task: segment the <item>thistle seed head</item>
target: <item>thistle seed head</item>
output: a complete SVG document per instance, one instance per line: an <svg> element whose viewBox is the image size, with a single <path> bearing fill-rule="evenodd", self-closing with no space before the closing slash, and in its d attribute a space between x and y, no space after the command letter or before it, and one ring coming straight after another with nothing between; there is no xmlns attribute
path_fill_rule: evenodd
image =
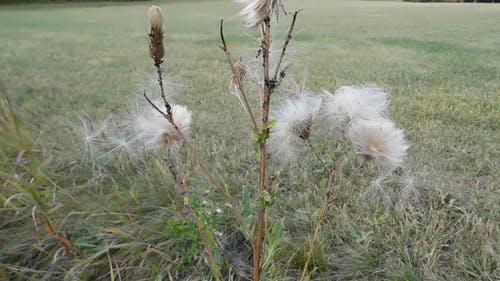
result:
<svg viewBox="0 0 500 281"><path fill-rule="evenodd" d="M303 95L296 99L286 101L280 109L271 111L271 117L277 121L276 125L273 126L270 141L271 146L286 160L292 158L294 150L294 145L302 140L304 141L309 139L311 135L311 129L314 121L319 111L321 104L321 98L309 95Z"/></svg>
<svg viewBox="0 0 500 281"><path fill-rule="evenodd" d="M155 61L155 65L159 66L161 63L165 53L163 43L163 31L164 15L162 10L160 7L153 5L148 11L148 15L150 22L149 45L149 49L151 58Z"/></svg>
<svg viewBox="0 0 500 281"><path fill-rule="evenodd" d="M147 105L144 105L144 108L134 115L134 125L140 141L143 145L145 150L154 150L177 143L182 140L182 138L170 122L159 112ZM189 133L191 122L191 113L185 106L177 105L173 105L172 110L172 116L173 120L179 129L185 134ZM162 106L162 102L156 102L158 107Z"/></svg>
<svg viewBox="0 0 500 281"><path fill-rule="evenodd" d="M284 11L283 0L235 0L235 2L240 3L247 5L239 14L243 17L243 23L246 27L251 28L255 28L259 25L268 17L274 14L278 16L280 9Z"/></svg>
<svg viewBox="0 0 500 281"><path fill-rule="evenodd" d="M327 114L333 122L334 127L348 127L350 123L360 118L373 120L376 119L380 119L385 117L389 104L389 95L386 93L379 87L371 85L365 86L345 86L340 88L333 94L325 91L328 97L326 100L326 108Z"/></svg>
<svg viewBox="0 0 500 281"><path fill-rule="evenodd" d="M406 157L409 146L406 140L402 129L397 128L392 121L385 119L372 120L358 119L352 123L348 131L348 135L359 153L363 155L366 160L376 160L380 163L386 164L391 167L398 167L403 163Z"/></svg>
<svg viewBox="0 0 500 281"><path fill-rule="evenodd" d="M153 28L163 30L164 18L164 14L162 10L159 6L153 5L149 8L148 13L148 17L150 21L151 28Z"/></svg>
<svg viewBox="0 0 500 281"><path fill-rule="evenodd" d="M309 139L310 135L311 125L312 127L313 116L312 114L308 114L306 118L300 122L295 123L292 128L292 130L297 136L303 140L305 140Z"/></svg>

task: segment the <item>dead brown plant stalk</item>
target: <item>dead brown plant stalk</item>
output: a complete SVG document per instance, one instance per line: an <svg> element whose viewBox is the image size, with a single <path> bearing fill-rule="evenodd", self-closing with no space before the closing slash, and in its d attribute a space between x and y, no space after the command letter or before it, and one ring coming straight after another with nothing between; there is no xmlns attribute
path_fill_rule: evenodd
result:
<svg viewBox="0 0 500 281"><path fill-rule="evenodd" d="M293 32L298 13L303 10L301 9L294 12L290 26L287 34L287 38L284 43L277 66L276 67L275 72L273 78L274 81L277 81L279 72L286 52L286 50L292 37Z"/></svg>
<svg viewBox="0 0 500 281"><path fill-rule="evenodd" d="M171 111L171 106L166 96L163 84L162 70L161 66L163 62L163 58L165 53L163 42L163 33L162 26L157 23L161 20L151 20L151 27L149 35L149 49L150 57L153 59L157 74L159 87L160 87L161 97L165 107L165 113L160 109L144 94L144 96L149 103L174 127L180 137L191 152L204 172L215 187L222 195L227 203L231 206L230 208L240 223L249 239L253 244L253 236L237 205L223 186L216 178L195 147L184 133L176 124L173 119ZM159 14L163 14L160 8Z"/></svg>

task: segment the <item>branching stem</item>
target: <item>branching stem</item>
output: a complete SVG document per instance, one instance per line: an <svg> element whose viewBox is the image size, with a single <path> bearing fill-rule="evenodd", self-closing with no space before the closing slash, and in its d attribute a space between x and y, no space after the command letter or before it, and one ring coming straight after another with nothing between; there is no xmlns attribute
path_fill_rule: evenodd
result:
<svg viewBox="0 0 500 281"><path fill-rule="evenodd" d="M286 50L291 39L296 20L298 13L303 10L301 9L294 12L291 24L288 31L287 38L284 43L275 71L273 78L274 81L277 81L279 72L286 52Z"/></svg>

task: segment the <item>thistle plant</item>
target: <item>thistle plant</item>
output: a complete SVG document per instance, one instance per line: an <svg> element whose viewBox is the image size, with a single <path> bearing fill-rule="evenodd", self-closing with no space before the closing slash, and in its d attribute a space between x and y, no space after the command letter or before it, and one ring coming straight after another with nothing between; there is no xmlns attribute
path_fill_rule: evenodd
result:
<svg viewBox="0 0 500 281"><path fill-rule="evenodd" d="M265 227L266 223L267 210L270 205L269 195L271 191L266 181L267 161L267 141L271 134L271 129L275 122L270 120L270 116L271 96L285 74L281 72L282 62L294 28L298 12L293 13L293 18L289 28L288 36L282 48L277 65L273 70L270 61L270 54L272 38L272 30L273 18L277 19L281 11L285 12L282 0L243 0L238 2L245 4L247 6L239 13L243 18L244 25L249 28L261 27L261 46L259 52L262 59L262 78L263 84L259 85L260 107L260 117L258 122L251 112L243 87L242 76L237 74L241 73L239 65L234 63L223 33L223 21L221 21L221 28L220 32L222 44L221 48L225 53L228 59L233 75L233 83L245 102L243 104L251 119L255 136L255 147L258 152L259 164L259 179L258 186L257 201L262 203L259 209L255 236L253 247L253 280L256 281L260 280L262 272L262 261L264 244L266 231ZM299 129L305 132L304 127L297 127L294 129Z"/></svg>
<svg viewBox="0 0 500 281"><path fill-rule="evenodd" d="M259 159L259 177L257 202L272 202L273 199L267 201L263 199L275 194L266 180L267 160L267 141L269 140L277 155L289 160L294 154L294 147L302 144L309 149L322 165L328 180L323 202L320 208L303 271L299 280L309 279L309 263L316 246L323 220L328 214L329 206L338 196L342 186L335 187L336 165L336 158L329 165L312 143L311 136L319 114L324 112L329 118L330 124L326 129L333 130L340 129L352 142L357 151L364 156L366 160L374 160L387 166L394 167L401 165L406 155L407 145L402 132L387 118L388 96L381 88L374 86L352 86L342 87L333 95L326 91L325 108L321 111L322 97L300 93L298 98L286 100L280 108L271 113L271 98L285 77L288 66L282 67L283 60L294 29L298 11L294 13L286 38L273 70L270 64L270 49L272 40L271 25L275 23L272 18L277 18L281 11L285 11L282 1L255 1L236 1L248 5L239 13L243 18L243 24L249 28L261 28L261 48L259 52L262 60L261 78L253 77L258 83L260 102L260 120L256 122L244 90L241 60L235 63L224 37L221 20L221 31L222 49L226 55L233 74L232 89L240 99L253 124ZM254 270L253 280L260 280L262 272L262 260L265 237L269 230L265 227L266 223L267 209L271 204L260 204L253 251L254 262L253 266Z"/></svg>
<svg viewBox="0 0 500 281"><path fill-rule="evenodd" d="M163 63L164 50L163 41L163 11L158 6L152 6L148 12L149 19L151 24L149 46L150 55L153 60L157 71L158 81L165 110L164 111L156 104L144 93L145 98L157 113L153 114L155 121L151 120L146 117L139 120L140 126L144 128L144 137L152 142L152 147L157 148L158 146L171 144L171 142L182 141L194 155L203 170L218 190L222 192L227 204L231 207L234 213L239 220L248 238L253 242L253 236L251 233L235 203L229 195L228 190L222 186L210 170L208 166L195 147L190 141L185 133L191 122L191 117L186 108L181 106L175 105L173 107L166 97L164 90L161 64ZM179 191L183 198L183 202L195 222L209 259L209 263L212 274L216 280L224 280L218 260L214 253L217 248L213 238L205 232L204 222L193 208L186 190L186 181L182 171L182 163L177 163L177 165L170 163L169 168L179 187ZM235 69L235 84L241 82L244 73ZM163 117L163 120L158 120L159 117ZM216 213L221 211L217 208Z"/></svg>
<svg viewBox="0 0 500 281"><path fill-rule="evenodd" d="M224 52L231 72L229 92L237 97L248 117L254 136L254 145L258 166L258 181L255 185L255 221L247 221L239 207L244 203L235 201L229 193L229 187L216 176L189 137L192 115L186 106L174 103L167 92L164 81L163 68L165 54L164 35L164 14L160 7L154 5L147 11L150 23L149 40L149 54L155 67L160 96L155 98L144 92L145 103L135 107L128 118L134 138L107 136L114 147L111 152L121 152L134 149L163 155L166 162L165 168L169 171L177 187L183 206L196 226L212 276L217 280L231 279L224 261L223 251L215 241L223 232L207 230L207 217L223 212L219 207L204 213L197 210L197 206L207 207L209 202L204 200L197 204L190 195L184 159L181 150L188 149L215 189L219 192L237 220L240 228L252 249L253 259L252 265L254 281L259 281L269 274L274 255L283 234L284 220L274 223L268 218L269 210L278 199L279 186L275 185L269 172L270 160L275 157L285 163L294 162L299 147L309 152L323 168L327 184L321 191L322 202L318 209L300 280L309 280L313 277L309 271L311 260L317 246L324 220L329 214L330 205L340 198L343 187L336 179L338 158L348 159L348 141L355 151L362 156L363 163L370 163L379 168L380 173L386 173L402 165L406 157L408 146L403 133L388 116L389 94L376 85L343 86L332 94L325 89L323 95L303 88L287 97L281 89L289 76L287 72L291 65L285 60L300 9L293 13L286 13L282 0L237 0L246 5L240 13L244 27L260 30L260 45L257 58L260 62L257 68L244 58L234 59L224 33L224 20L220 21L220 49ZM100 138L109 127L107 122L100 126L83 123L85 152L94 155L98 154L91 146L102 142ZM336 144L338 149L331 155L314 142L326 132L343 134L342 143ZM277 49L272 32L279 16L291 16L285 39ZM251 95L258 95L258 106L251 104ZM275 102L274 95L279 95L280 102ZM249 82L257 87L248 87Z"/></svg>

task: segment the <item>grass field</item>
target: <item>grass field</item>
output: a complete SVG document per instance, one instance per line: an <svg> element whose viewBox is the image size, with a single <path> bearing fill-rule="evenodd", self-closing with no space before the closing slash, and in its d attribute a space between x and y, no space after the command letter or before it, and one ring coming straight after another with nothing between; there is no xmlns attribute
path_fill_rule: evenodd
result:
<svg viewBox="0 0 500 281"><path fill-rule="evenodd" d="M286 0L288 10L302 9L291 48L293 60L289 73L313 92L332 91L343 85L375 83L390 89L392 101L390 111L412 144L406 169L418 194L400 202L402 184L388 182L385 197L366 192L375 171L351 173L357 159L353 152L340 162L342 174L336 180L345 190L332 206L320 238L320 246L313 256L314 280L499 280L500 147L500 5L488 4L424 4L397 2L316 0L306 1ZM0 280L209 280L209 269L200 257L200 241L183 208L176 188L159 155L149 155L146 161L133 162L119 157L100 164L83 160L79 117L83 115L100 121L110 114L124 114L154 77L154 70L147 52L147 9L151 2L0 6L0 94L7 97L20 119L0 124ZM168 1L160 4L166 13L166 69L177 93L173 98L193 110L192 138L206 159L236 198L244 198L256 188L258 171L247 122L237 100L228 93L229 71L224 55L217 46L219 18L225 18L226 38L236 56L250 56L258 50L257 33L242 28L237 12L242 7L229 1ZM303 266L316 211L321 203L320 187L325 181L313 157L303 154L299 163L286 167L273 158L270 172L280 172L278 201L270 213L271 222L285 217L284 232L268 280L297 280ZM237 281L251 276L251 247L247 244L230 212L225 209L221 215L209 219L209 227L224 234L217 240L224 249L227 266ZM223 208L223 203L188 152L186 168L193 198L207 200L210 208ZM320 148L332 153L334 144L326 131L313 135ZM284 16L275 32L283 38L289 19ZM78 252L64 252L64 237L71 240ZM2 107L2 117L9 112L7 105Z"/></svg>

